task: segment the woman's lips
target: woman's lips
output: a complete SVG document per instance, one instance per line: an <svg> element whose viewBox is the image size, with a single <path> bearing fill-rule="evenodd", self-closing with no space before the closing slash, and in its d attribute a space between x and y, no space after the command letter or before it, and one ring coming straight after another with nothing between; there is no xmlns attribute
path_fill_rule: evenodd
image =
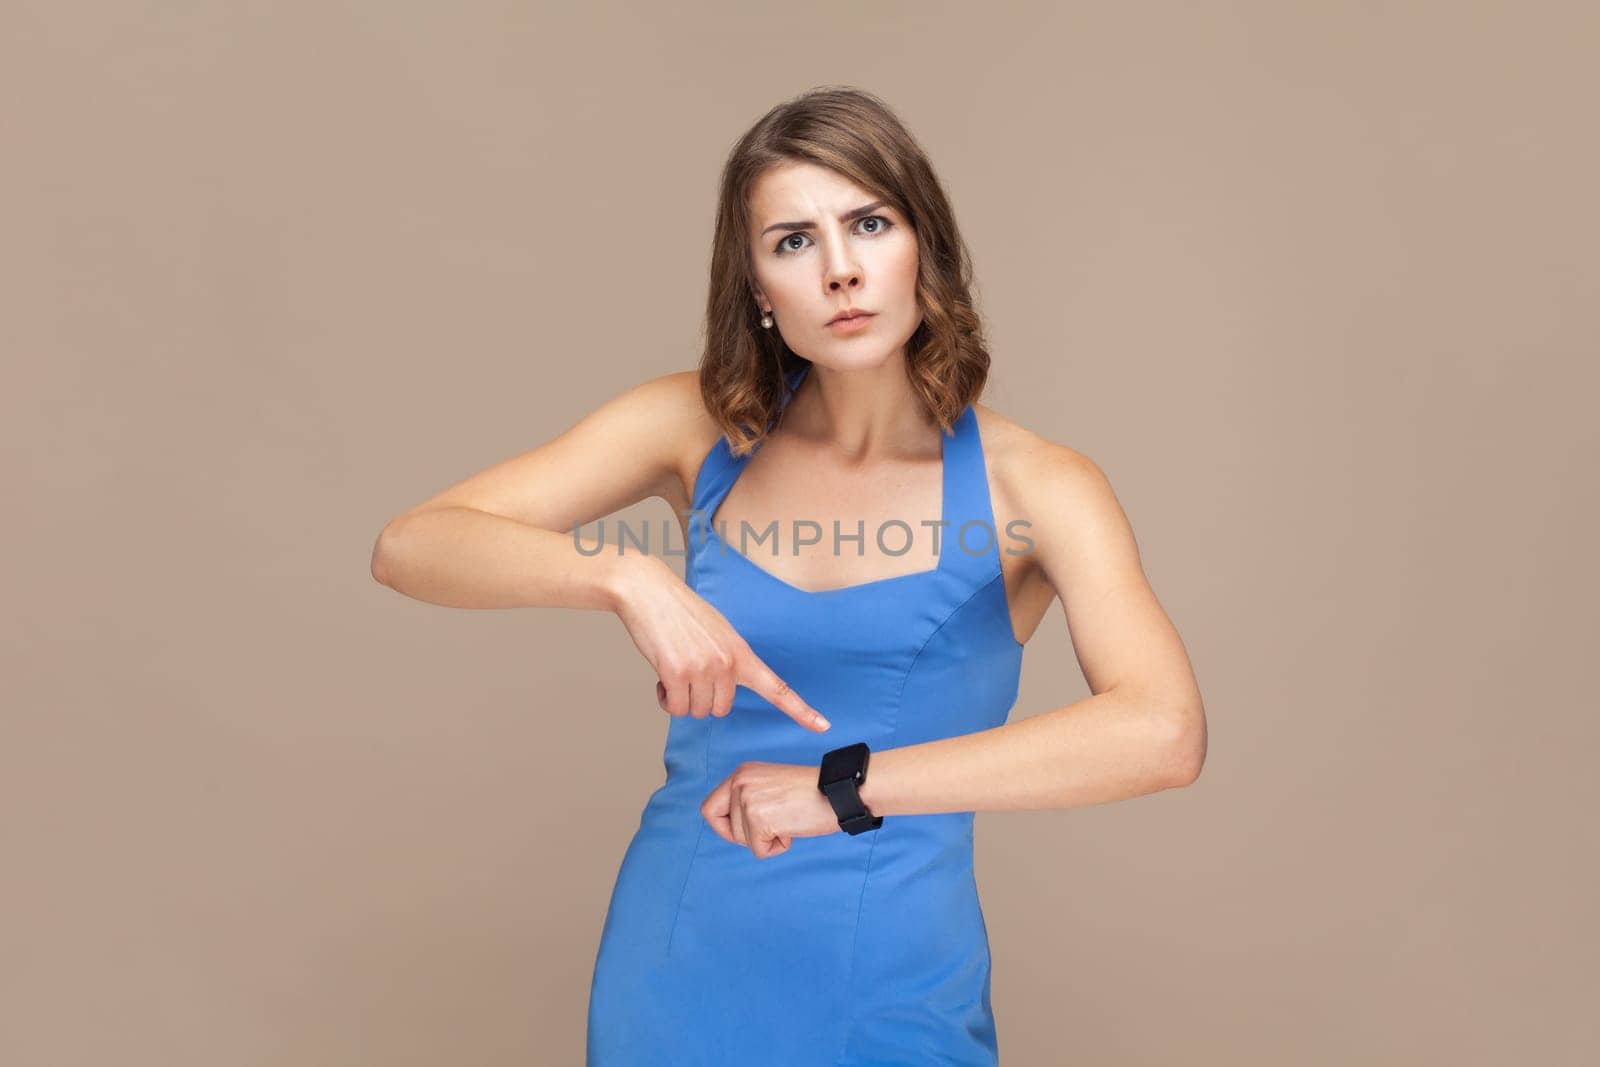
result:
<svg viewBox="0 0 1600 1067"><path fill-rule="evenodd" d="M836 320L828 324L828 328L838 333L851 333L865 329L875 316L869 312L849 318Z"/></svg>

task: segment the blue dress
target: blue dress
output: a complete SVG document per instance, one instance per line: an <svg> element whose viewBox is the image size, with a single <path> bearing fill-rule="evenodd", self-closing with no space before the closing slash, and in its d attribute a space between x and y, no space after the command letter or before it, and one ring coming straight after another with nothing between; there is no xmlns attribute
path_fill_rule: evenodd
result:
<svg viewBox="0 0 1600 1067"><path fill-rule="evenodd" d="M808 730L749 689L739 686L729 716L670 718L664 754L666 781L650 795L620 867L606 914L591 981L587 1025L587 1067L861 1067L998 1064L997 1036L990 1000L990 952L973 869L973 812L888 815L877 831L792 838L789 849L763 860L716 834L699 813L704 798L744 760L817 765L827 750L863 740L876 752L1003 725L1017 697L1023 648L1013 636L998 552L1013 543L996 535L976 414L969 404L942 443L942 518L935 567L820 592L791 586L724 541L708 521L750 458L736 459L722 436L704 460L694 485L686 564L687 583L723 614L760 657L833 724L824 734ZM929 552L931 529L916 516L913 554ZM906 534L889 529L883 542L901 545ZM809 364L787 379L791 397Z"/></svg>

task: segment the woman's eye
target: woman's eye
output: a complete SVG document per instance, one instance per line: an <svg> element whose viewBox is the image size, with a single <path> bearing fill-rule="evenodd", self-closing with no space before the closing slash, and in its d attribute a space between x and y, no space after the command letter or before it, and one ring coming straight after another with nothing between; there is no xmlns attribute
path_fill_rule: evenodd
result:
<svg viewBox="0 0 1600 1067"><path fill-rule="evenodd" d="M885 232L893 226L893 222L882 216L868 216L858 221L858 226L864 226L869 223L876 224L866 231L868 236L875 236ZM808 240L803 233L791 233L780 240L774 251L779 255L800 250L804 245L796 245L789 243L798 240Z"/></svg>

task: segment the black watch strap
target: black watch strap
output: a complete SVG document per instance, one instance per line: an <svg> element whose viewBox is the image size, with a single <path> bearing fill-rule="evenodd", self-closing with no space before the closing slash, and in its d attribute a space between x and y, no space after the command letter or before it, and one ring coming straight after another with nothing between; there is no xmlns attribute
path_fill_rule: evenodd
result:
<svg viewBox="0 0 1600 1067"><path fill-rule="evenodd" d="M865 742L858 742L827 752L822 758L819 775L819 788L828 798L838 818L840 827L849 834L855 835L881 827L884 818L871 814L859 795L859 787L865 780L871 751Z"/></svg>

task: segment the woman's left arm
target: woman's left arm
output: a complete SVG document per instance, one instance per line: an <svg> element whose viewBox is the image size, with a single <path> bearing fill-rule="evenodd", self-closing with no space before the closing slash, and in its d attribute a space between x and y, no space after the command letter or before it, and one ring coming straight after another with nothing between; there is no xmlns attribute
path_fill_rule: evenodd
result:
<svg viewBox="0 0 1600 1067"><path fill-rule="evenodd" d="M1065 446L1019 434L1023 442L996 454L995 475L1013 512L1028 519L1036 561L1063 604L1074 649L1093 696L989 730L873 752L858 794L871 813L889 816L989 810L1055 809L1115 801L1193 783L1200 772L1206 753L1206 722L1200 694L1184 645L1146 579L1131 527L1103 471L1087 457ZM765 859L788 850L793 837L842 833L829 801L817 787L817 766L749 761L736 768L702 801L701 812L717 834Z"/></svg>
<svg viewBox="0 0 1600 1067"><path fill-rule="evenodd" d="M1206 724L1202 699L1185 647L1146 578L1132 528L1104 472L1084 454L1039 437L1009 450L997 473L1015 513L1028 520L1036 561L1062 602L1074 650L1092 695L1073 703L985 731L874 752L860 793L863 803L876 815L1067 808L1119 800L1193 783L1199 774L1206 754Z"/></svg>

